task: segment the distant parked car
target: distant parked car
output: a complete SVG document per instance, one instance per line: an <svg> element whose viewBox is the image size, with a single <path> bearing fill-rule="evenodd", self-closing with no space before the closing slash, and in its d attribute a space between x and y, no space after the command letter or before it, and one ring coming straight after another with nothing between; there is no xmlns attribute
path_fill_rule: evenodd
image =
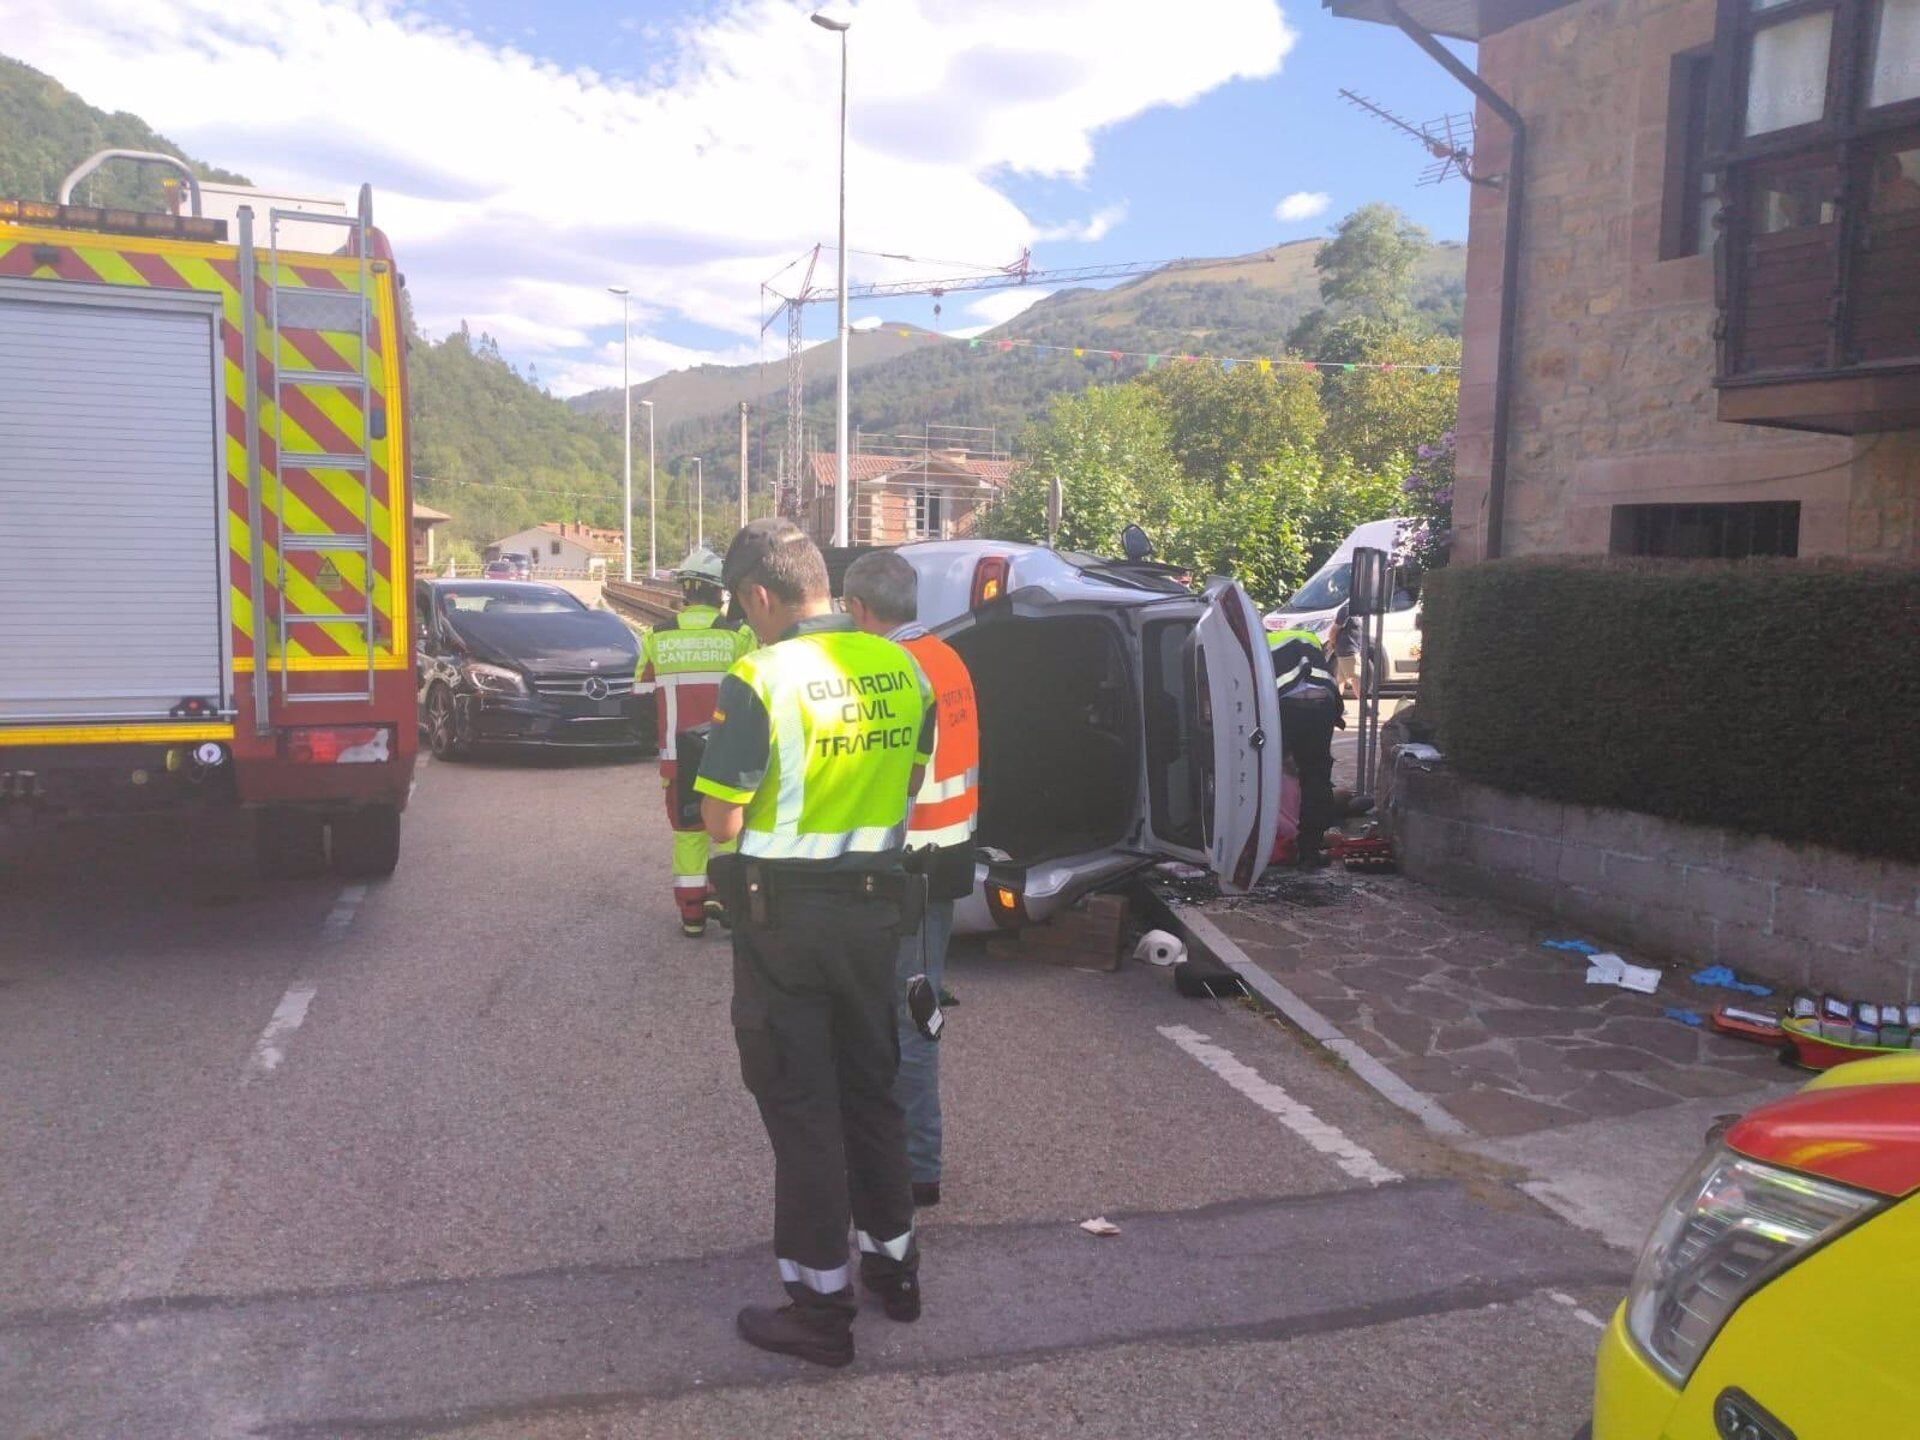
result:
<svg viewBox="0 0 1920 1440"><path fill-rule="evenodd" d="M454 759L481 745L638 748L645 744L644 699L634 692L639 650L632 631L610 612L591 609L559 586L499 581L425 580L417 582L419 725L436 758Z"/></svg>
<svg viewBox="0 0 1920 1440"><path fill-rule="evenodd" d="M1010 542L959 540L910 544L897 550L918 571L920 621L950 642L967 663L976 689L981 737L977 891L957 909L959 927L976 931L1042 920L1080 896L1165 858L1210 868L1229 891L1249 890L1266 866L1278 833L1298 827L1283 811L1278 703L1259 615L1237 584L1217 580L1198 596L1167 567L1139 559L1113 561Z"/></svg>
<svg viewBox="0 0 1920 1440"><path fill-rule="evenodd" d="M531 579L531 563L527 556L518 552L506 552L487 563L483 570L483 578L491 580L502 580L525 581Z"/></svg>

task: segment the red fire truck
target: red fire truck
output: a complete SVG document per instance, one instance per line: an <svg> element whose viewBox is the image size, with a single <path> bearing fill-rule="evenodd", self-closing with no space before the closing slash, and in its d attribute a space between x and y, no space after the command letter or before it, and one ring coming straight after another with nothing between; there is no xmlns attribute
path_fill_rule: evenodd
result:
<svg viewBox="0 0 1920 1440"><path fill-rule="evenodd" d="M53 203L0 200L0 818L199 804L237 805L255 812L257 856L268 874L386 875L394 867L417 746L409 597L410 510L400 278L363 186L356 209L238 205L231 221L204 216L195 177L173 157L105 151L76 168ZM76 185L109 158L164 163L180 171L178 214L72 204Z"/></svg>

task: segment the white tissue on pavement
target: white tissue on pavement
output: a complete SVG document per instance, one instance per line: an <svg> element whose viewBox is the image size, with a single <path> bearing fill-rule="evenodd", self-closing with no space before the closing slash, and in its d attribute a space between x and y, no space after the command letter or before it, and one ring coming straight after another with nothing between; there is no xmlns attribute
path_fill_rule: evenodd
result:
<svg viewBox="0 0 1920 1440"><path fill-rule="evenodd" d="M1627 963L1617 954L1603 952L1588 956L1589 967L1586 973L1586 983L1608 985L1648 994L1656 992L1662 973L1652 968L1635 966Z"/></svg>

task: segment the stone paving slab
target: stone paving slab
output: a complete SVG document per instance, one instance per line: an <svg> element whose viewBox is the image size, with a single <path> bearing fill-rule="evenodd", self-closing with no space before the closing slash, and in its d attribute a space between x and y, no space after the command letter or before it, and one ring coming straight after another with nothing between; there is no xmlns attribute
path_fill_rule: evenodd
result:
<svg viewBox="0 0 1920 1440"><path fill-rule="evenodd" d="M1508 1136L1595 1119L1619 1117L1695 1099L1739 1095L1788 1077L1773 1050L1684 1025L1662 1013L1670 1006L1707 1016L1716 1004L1747 997L1694 985L1688 977L1697 966L1665 967L1629 952L1625 959L1664 970L1654 996L1585 984L1586 958L1542 946L1545 938L1573 938L1491 903L1393 876L1359 875L1336 868L1269 883L1253 898L1210 900L1202 909L1247 955L1340 1028L1353 1042L1482 1137Z"/></svg>

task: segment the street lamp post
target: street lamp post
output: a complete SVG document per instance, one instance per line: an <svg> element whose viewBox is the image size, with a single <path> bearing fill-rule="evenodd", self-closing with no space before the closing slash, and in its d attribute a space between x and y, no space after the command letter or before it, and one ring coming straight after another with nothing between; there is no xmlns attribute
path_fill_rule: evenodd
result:
<svg viewBox="0 0 1920 1440"><path fill-rule="evenodd" d="M704 547L704 482L702 457L694 455L693 460L696 471L695 489L697 530L695 543L696 547Z"/></svg>
<svg viewBox="0 0 1920 1440"><path fill-rule="evenodd" d="M610 286L607 290L623 299L623 386L624 415L623 432L624 512L622 525L625 581L631 583L633 579L633 547L632 543L633 511L632 470L632 396L629 375L630 337L630 293L627 286Z"/></svg>
<svg viewBox="0 0 1920 1440"><path fill-rule="evenodd" d="M648 573L650 578L658 573L657 548L657 513L655 479L655 439L654 402L649 399L640 402L646 412L649 432L648 449L649 550Z"/></svg>
<svg viewBox="0 0 1920 1440"><path fill-rule="evenodd" d="M836 447L836 492L833 543L840 548L849 545L850 490L849 465L849 344L846 206L847 106L847 33L851 22L815 12L810 18L815 25L839 34L841 45L841 77L839 155L839 207L837 297L838 330L838 385Z"/></svg>

